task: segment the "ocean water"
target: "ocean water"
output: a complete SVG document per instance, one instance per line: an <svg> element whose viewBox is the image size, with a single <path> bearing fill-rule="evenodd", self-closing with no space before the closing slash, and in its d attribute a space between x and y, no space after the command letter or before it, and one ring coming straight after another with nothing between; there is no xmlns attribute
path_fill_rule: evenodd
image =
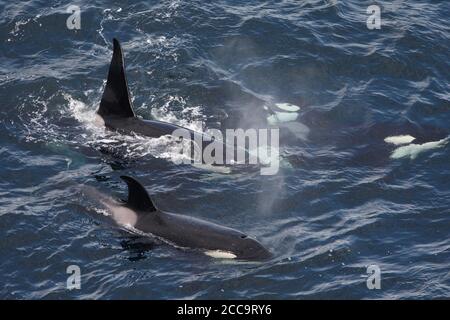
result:
<svg viewBox="0 0 450 320"><path fill-rule="evenodd" d="M446 144L450 133L450 47L449 6L447 1L376 1L381 8L381 29L369 30L366 25L368 1L181 1L77 1L0 1L0 281L0 298L8 299L409 299L450 298L450 144ZM269 177L244 167L226 174L175 163L177 158L167 138L149 139L105 131L94 123L112 52L112 37L122 41L130 89L136 112L142 118L168 121L199 130L198 123L202 120L209 129L279 127L281 165L277 174ZM126 197L126 188L119 178L122 174L137 176L146 186L161 209L197 217L241 230L257 238L274 253L274 259L261 263L236 262L212 258L127 234L98 219L77 191L80 185L90 185L116 197ZM68 290L66 269L73 264L81 269L81 289ZM67 29L69 4L80 6L81 29ZM369 290L367 266L376 265L380 269L381 288ZM390 138L409 135L415 138Z"/></svg>

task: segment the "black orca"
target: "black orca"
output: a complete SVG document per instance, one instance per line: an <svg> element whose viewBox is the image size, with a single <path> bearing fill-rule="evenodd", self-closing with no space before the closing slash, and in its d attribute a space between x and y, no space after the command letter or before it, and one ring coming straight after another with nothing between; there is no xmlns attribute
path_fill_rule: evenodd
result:
<svg viewBox="0 0 450 320"><path fill-rule="evenodd" d="M126 134L134 133L154 138L172 134L176 129L183 129L190 133L192 141L196 135L202 135L194 131L171 123L154 120L144 120L136 117L133 109L127 82L123 55L121 46L118 40L113 38L113 54L109 69L106 86L104 90L97 114L102 118L105 127Z"/></svg>
<svg viewBox="0 0 450 320"><path fill-rule="evenodd" d="M210 137L196 131L170 123L156 120L146 120L136 117L133 109L127 82L122 48L118 40L113 38L113 54L108 73L107 82L105 87L97 114L101 119L100 123L109 129L114 130L123 134L137 134L153 138L172 135L179 140L179 132L173 133L178 129L182 129L183 133L183 138L188 138L193 144L192 153L198 150L202 151L213 141L215 141L214 137ZM222 153L222 159L226 159L227 146L223 143ZM248 161L249 156L248 150L244 150L245 154L245 160ZM231 155L234 159L236 155ZM216 165L216 163L210 163L209 164ZM231 146L235 143L233 140Z"/></svg>
<svg viewBox="0 0 450 320"><path fill-rule="evenodd" d="M85 187L85 194L102 206L101 211L111 217L118 226L131 228L147 235L154 236L178 247L199 250L207 255L217 258L225 258L252 261L260 261L268 259L273 255L255 239L237 230L188 216L166 212L157 209L146 190L136 179L128 176L120 176L128 184L128 200L119 202L89 187Z"/></svg>

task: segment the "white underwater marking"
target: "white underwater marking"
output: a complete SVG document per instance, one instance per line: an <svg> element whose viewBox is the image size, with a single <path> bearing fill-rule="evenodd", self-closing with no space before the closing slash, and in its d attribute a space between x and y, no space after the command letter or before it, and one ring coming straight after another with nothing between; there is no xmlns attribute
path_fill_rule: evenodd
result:
<svg viewBox="0 0 450 320"><path fill-rule="evenodd" d="M384 141L391 144L398 145L408 144L415 140L415 137L414 137L410 135L400 135L398 136L390 136L385 138Z"/></svg>
<svg viewBox="0 0 450 320"><path fill-rule="evenodd" d="M393 159L398 159L408 157L413 161L420 153L431 150L443 147L448 143L450 137L437 141L433 141L422 144L411 144L404 146L402 146L394 150L390 157Z"/></svg>

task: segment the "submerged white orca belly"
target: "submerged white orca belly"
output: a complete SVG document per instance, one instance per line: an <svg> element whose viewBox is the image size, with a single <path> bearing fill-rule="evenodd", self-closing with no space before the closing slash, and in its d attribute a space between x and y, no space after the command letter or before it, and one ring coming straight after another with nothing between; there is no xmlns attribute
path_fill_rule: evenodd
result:
<svg viewBox="0 0 450 320"><path fill-rule="evenodd" d="M440 148L446 145L449 141L450 137L449 137L436 141L432 141L421 144L410 144L404 145L395 149L392 153L390 157L393 159L398 159L408 157L413 160L421 153L432 150Z"/></svg>

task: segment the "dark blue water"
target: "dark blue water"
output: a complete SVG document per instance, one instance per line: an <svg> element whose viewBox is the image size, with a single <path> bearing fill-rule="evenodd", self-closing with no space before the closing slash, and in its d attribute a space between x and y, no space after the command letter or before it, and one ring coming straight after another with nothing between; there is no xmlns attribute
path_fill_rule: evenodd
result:
<svg viewBox="0 0 450 320"><path fill-rule="evenodd" d="M183 1L179 0L127 2L83 1L30 1L18 2L0 1L0 229L0 298L32 298L214 299L221 298L329 299L345 298L450 298L450 148L445 139L450 133L449 5L447 1L377 1L382 10L381 30L369 30L366 26L368 1ZM196 121L203 120L209 128L269 127L267 105L290 103L301 107L296 119L274 125L280 128L281 167L277 175L265 176L246 168L227 174L206 171L187 165L176 165L167 140L120 136L97 127L92 122L103 90L112 50L111 38L120 38L125 54L128 80L138 116L168 121L195 128ZM118 177L124 174L137 176L148 187L160 208L213 221L254 235L276 255L273 260L263 263L239 263L223 261L136 238L96 219L77 192L78 185L89 184L117 197L125 196L126 188ZM398 147L383 141L387 136L411 135L417 138L416 149L394 160L390 155ZM66 290L66 267L75 264L81 268L81 290ZM68 4L75 4L81 7L81 30L69 30L66 26ZM381 289L368 290L366 266L374 264L381 268ZM440 140L439 145L426 148L420 144Z"/></svg>

